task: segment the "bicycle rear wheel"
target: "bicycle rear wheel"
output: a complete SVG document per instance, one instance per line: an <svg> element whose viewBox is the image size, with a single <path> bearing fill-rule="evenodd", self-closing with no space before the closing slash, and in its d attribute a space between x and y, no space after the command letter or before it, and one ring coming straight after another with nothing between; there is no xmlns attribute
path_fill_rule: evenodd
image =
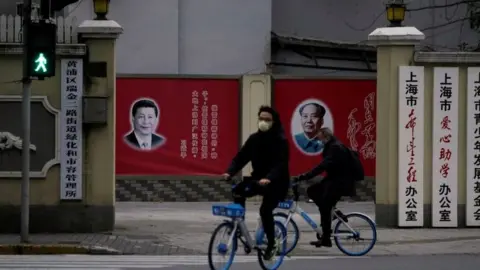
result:
<svg viewBox="0 0 480 270"><path fill-rule="evenodd" d="M335 243L341 252L349 256L362 256L366 254L371 251L375 244L377 239L377 235L376 226L374 222L367 216L361 213L350 213L345 215L348 221L349 222L343 222L342 220L338 220L337 224L335 226L333 235ZM349 240L353 244L351 245L358 244L365 242L365 246L361 249L357 251L353 250L348 247ZM344 239L348 243L341 243Z"/></svg>
<svg viewBox="0 0 480 270"><path fill-rule="evenodd" d="M286 249L287 245L285 240L287 236L286 230L283 224L279 221L275 221L274 227L275 231L275 237L278 247L277 255L272 258L272 260L266 261L263 257L263 251L259 249L258 252L258 260L260 265L263 270L275 270L279 268L283 262L284 258L286 254Z"/></svg>
<svg viewBox="0 0 480 270"><path fill-rule="evenodd" d="M217 227L212 234L209 245L208 252L208 262L211 270L228 270L233 263L234 258L237 247L237 236L233 237L232 242L228 247L228 242L232 233L234 234L237 233L233 231L234 227L233 223L229 222L224 222ZM226 262L221 266L216 266L216 260L212 257L217 253L221 256L219 257L226 259ZM224 237L219 243L215 241L217 236ZM227 255L230 250L231 254Z"/></svg>
<svg viewBox="0 0 480 270"><path fill-rule="evenodd" d="M296 223L292 217L289 221L287 225L286 222L288 218L288 214L281 212L275 212L274 215L275 220L280 221L285 227L287 231L287 236L285 240L287 243L286 254L288 254L293 251L298 243L300 235L300 231L297 224Z"/></svg>

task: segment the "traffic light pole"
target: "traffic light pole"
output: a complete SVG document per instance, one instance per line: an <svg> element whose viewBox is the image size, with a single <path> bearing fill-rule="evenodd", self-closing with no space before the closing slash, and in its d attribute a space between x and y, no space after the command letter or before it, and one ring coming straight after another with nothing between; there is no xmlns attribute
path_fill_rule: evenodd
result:
<svg viewBox="0 0 480 270"><path fill-rule="evenodd" d="M23 84L22 113L23 140L22 145L22 171L21 194L21 243L29 243L29 212L30 174L30 143L31 101L31 84L32 82L29 76L29 62L27 50L28 50L28 33L31 20L32 0L24 0L23 11L23 76L22 80Z"/></svg>

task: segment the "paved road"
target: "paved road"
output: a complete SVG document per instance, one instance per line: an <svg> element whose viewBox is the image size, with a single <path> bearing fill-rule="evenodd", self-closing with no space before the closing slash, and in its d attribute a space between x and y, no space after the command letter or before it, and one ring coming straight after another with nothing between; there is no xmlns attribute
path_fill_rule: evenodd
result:
<svg viewBox="0 0 480 270"><path fill-rule="evenodd" d="M205 244L209 242L214 227L221 222L223 218L212 216L211 211L212 202L184 203L177 203L119 203L116 215L117 223L116 234L131 237L150 237L155 236L163 239L166 243L186 249L186 248L198 252L195 254L206 254ZM369 255L410 255L417 254L460 253L480 252L480 234L478 229L386 229L378 228L378 243ZM301 239L295 251L295 255L310 255L333 256L343 255L337 248L327 249L312 248L308 243L316 237L311 228L298 216L294 217L302 232ZM342 202L337 206L345 212L362 212L375 219L375 205L371 202ZM247 207L246 222L250 230L255 230L259 209L259 203L249 203ZM308 213L314 221L320 221L318 210L314 204L301 203L301 207Z"/></svg>
<svg viewBox="0 0 480 270"><path fill-rule="evenodd" d="M128 256L109 255L22 255L12 256L10 255L0 256L0 269L71 269L107 269L111 270L142 269L186 269L197 266L203 269L208 265L207 256L147 256L127 255ZM251 264L258 267L257 256L235 256L235 262L236 268L246 265ZM296 257L285 260L300 260L305 259L305 257ZM335 257L320 257L316 259L331 259ZM309 257L314 259L317 257Z"/></svg>
<svg viewBox="0 0 480 270"><path fill-rule="evenodd" d="M102 247L107 247L118 251L124 254L147 255L203 255L207 253L206 246L209 242L213 229L221 222L222 218L212 216L211 207L213 203L209 202L161 203L135 202L116 203L116 229L112 232L93 234L40 234L31 236L32 244L51 244L55 243ZM392 229L378 228L378 242L369 256L385 255L448 254L480 253L480 234L478 228L463 229ZM295 255L330 256L341 256L341 252L336 248L328 249L312 247L307 243L316 237L305 222L296 215L295 219L302 232L299 243L294 252ZM375 217L373 202L341 202L338 207L345 212L363 212L373 218ZM257 222L259 204L249 203L247 207L247 214L246 221L249 228L253 231ZM0 244L15 244L20 242L19 235L0 235ZM319 217L317 208L312 204L301 203L302 207L310 214L313 220L318 221Z"/></svg>
<svg viewBox="0 0 480 270"><path fill-rule="evenodd" d="M70 255L62 256L52 255L50 256L0 256L0 269L75 269L82 270L91 269L126 270L156 269L171 270L193 270L208 269L205 256L104 256ZM480 257L471 255L443 255L441 256L388 256L355 258L351 257L294 257L285 261L280 269L294 269L311 270L334 269L375 270L402 270L406 269L413 270L479 270ZM239 256L231 270L247 270L260 269L254 256Z"/></svg>

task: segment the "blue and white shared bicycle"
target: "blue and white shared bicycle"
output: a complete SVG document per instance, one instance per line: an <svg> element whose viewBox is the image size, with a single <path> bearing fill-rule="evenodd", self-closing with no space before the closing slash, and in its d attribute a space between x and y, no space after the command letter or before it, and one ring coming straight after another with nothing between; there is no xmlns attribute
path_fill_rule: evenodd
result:
<svg viewBox="0 0 480 270"><path fill-rule="evenodd" d="M236 252L238 248L238 239L240 241L246 254L248 254L255 250L257 251L259 264L263 270L277 270L283 262L286 252L287 244L285 240L287 237L287 231L283 224L279 221L275 221L275 233L278 249L272 259L268 261L264 259L264 251L267 243L263 229L259 221L256 231L253 237L251 236L244 220L245 216L245 208L238 204L218 204L212 206L212 212L214 216L227 217L214 231L209 244L208 253L208 262L211 270L228 270L233 263ZM218 254L220 258L215 258L213 254Z"/></svg>
<svg viewBox="0 0 480 270"><path fill-rule="evenodd" d="M362 213L355 212L344 214L335 209L331 212L333 216L332 220L337 222L334 227L332 236L336 245L340 251L349 256L363 256L372 250L377 240L377 234L375 222L368 216ZM294 214L298 214L308 224L316 234L319 241L322 233L321 227L303 210L299 207L298 202L299 198L298 183L292 186L294 198L280 203L277 208L288 210L287 213L283 212L277 212L273 215L276 221L281 221L283 225L287 228L287 248L286 253L288 254L295 249L300 237L300 231L297 224L293 219ZM357 251L353 250L353 244L361 244L365 244L363 248ZM352 243L352 249L347 247L347 243L343 243L343 240Z"/></svg>

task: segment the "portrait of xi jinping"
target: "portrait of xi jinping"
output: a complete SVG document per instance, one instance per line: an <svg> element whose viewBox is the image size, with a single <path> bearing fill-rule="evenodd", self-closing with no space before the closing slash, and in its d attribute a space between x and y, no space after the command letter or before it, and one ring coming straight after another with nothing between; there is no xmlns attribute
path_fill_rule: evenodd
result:
<svg viewBox="0 0 480 270"><path fill-rule="evenodd" d="M157 126L159 122L160 114L159 108L153 100L145 98L142 98L134 102L131 108L131 120L132 129L128 134L124 136L124 142L131 147L137 150L144 151L152 151L162 146L166 142L166 138L156 133Z"/></svg>

